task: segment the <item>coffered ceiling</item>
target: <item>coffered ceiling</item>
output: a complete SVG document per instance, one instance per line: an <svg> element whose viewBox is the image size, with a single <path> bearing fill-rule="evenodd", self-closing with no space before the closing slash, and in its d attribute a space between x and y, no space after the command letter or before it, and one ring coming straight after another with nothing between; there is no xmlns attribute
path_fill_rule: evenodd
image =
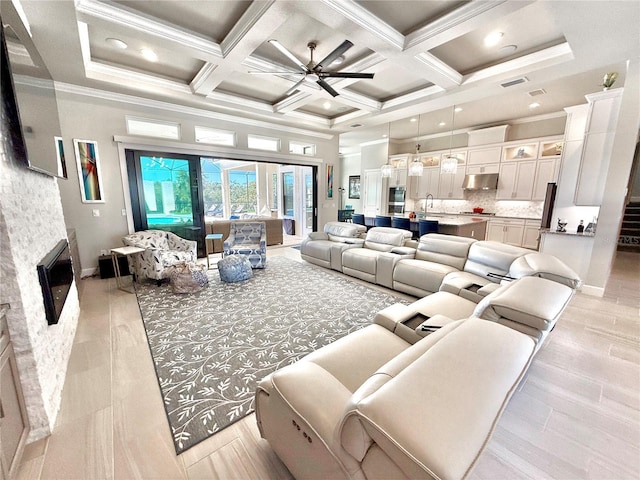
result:
<svg viewBox="0 0 640 480"><path fill-rule="evenodd" d="M566 106L584 102L584 95L598 90L603 74L614 69L622 73L617 85L624 84L624 61L640 56L640 1L574 1L316 0L297 1L163 0L102 1L98 0L21 0L33 38L56 82L169 102L327 133L342 134L341 146L379 138L379 130L390 121L402 126L405 118L421 113L421 134L436 133L450 127L452 104L464 107L455 119L458 127L493 124L517 118L558 113ZM309 41L317 44L313 60L321 60L345 40L353 42L341 64L325 66L323 71L372 72L374 79L332 78L326 81L340 94L334 98L313 82L305 82L288 96L287 92L301 77L295 64L267 41L275 39L305 64L310 60ZM417 132L401 127L393 129L397 138L411 138ZM484 45L486 35L497 32L502 33L493 47ZM540 106L532 112L530 92L542 89L545 93L534 98ZM151 49L158 58L153 62L141 56L144 49ZM515 79L524 79L523 83L501 86ZM1 0L3 6L18 0Z"/></svg>

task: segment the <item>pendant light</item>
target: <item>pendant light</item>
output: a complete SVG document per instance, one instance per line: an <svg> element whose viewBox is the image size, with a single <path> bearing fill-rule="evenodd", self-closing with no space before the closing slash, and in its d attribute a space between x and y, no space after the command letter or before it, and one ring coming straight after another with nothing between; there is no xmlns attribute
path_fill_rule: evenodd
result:
<svg viewBox="0 0 640 480"><path fill-rule="evenodd" d="M418 143L419 139L420 125L420 114L418 118L418 123L416 141L416 150L415 155L413 155L412 161L408 169L408 176L422 176L423 172L423 165L419 155L420 144Z"/></svg>
<svg viewBox="0 0 640 480"><path fill-rule="evenodd" d="M456 173L458 166L458 159L452 155L452 141L454 133L455 109L455 105L453 105L452 109L452 126L451 130L450 143L449 154L443 157L440 164L441 173Z"/></svg>
<svg viewBox="0 0 640 480"><path fill-rule="evenodd" d="M390 147L389 149L390 139L390 123L388 124L387 145L387 163L381 167L380 172L381 170L381 177L384 178L390 178L392 175L394 171L394 166L390 164L389 163L389 155Z"/></svg>

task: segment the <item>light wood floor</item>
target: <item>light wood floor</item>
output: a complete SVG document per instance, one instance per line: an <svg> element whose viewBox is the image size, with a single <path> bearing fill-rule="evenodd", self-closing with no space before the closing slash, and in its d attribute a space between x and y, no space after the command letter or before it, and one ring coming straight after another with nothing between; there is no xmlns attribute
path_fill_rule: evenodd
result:
<svg viewBox="0 0 640 480"><path fill-rule="evenodd" d="M81 314L63 393L61 408L53 435L26 447L18 479L290 479L291 475L259 435L252 415L195 446L179 456L175 454L135 296L116 289L113 280L91 279L82 281ZM640 255L620 252L603 299L577 294L534 361L525 380L510 402L488 446L471 476L475 480L504 479L563 479L638 480L640 474ZM300 259L298 250L283 247L269 250L269 255L283 255Z"/></svg>

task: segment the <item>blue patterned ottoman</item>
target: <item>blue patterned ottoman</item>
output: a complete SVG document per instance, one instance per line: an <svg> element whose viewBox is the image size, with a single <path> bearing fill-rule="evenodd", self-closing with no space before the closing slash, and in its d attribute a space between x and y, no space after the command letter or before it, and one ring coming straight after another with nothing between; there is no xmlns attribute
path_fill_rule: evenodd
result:
<svg viewBox="0 0 640 480"><path fill-rule="evenodd" d="M240 282L248 279L253 276L252 266L248 257L244 255L228 255L219 261L217 265L220 277L221 280L228 283Z"/></svg>

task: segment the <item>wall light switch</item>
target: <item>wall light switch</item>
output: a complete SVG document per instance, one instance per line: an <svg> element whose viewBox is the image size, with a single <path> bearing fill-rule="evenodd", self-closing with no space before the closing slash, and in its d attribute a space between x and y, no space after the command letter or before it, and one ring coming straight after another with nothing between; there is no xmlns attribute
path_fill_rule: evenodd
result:
<svg viewBox="0 0 640 480"><path fill-rule="evenodd" d="M121 211L121 215L124 216L126 216L126 209L122 209Z"/></svg>
<svg viewBox="0 0 640 480"><path fill-rule="evenodd" d="M92 211L92 215L95 217L99 217L100 215L100 210L98 209L93 209Z"/></svg>

